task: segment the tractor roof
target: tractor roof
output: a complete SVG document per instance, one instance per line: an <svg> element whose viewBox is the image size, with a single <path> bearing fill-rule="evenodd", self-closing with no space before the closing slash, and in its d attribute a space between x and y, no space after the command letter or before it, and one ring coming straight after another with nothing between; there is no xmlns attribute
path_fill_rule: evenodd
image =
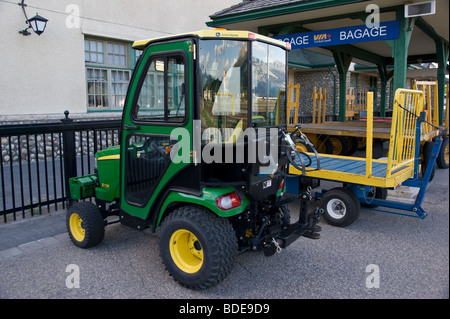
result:
<svg viewBox="0 0 450 319"><path fill-rule="evenodd" d="M133 44L133 48L140 50L142 50L151 43L185 37L194 37L210 39L221 39L219 38L227 39L260 40L280 46L284 48L290 49L290 44L285 42L255 33L247 31L237 31L222 29L212 29L210 30L204 30L180 34L161 37L144 40L135 41Z"/></svg>

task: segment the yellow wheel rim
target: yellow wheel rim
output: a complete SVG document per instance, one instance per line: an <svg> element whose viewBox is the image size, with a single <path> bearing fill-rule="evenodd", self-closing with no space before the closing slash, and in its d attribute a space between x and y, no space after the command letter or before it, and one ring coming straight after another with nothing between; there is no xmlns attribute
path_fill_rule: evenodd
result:
<svg viewBox="0 0 450 319"><path fill-rule="evenodd" d="M74 213L70 216L69 223L70 230L72 235L76 241L81 242L84 240L85 236L85 231L81 224L82 224L82 220L80 216L78 214Z"/></svg>
<svg viewBox="0 0 450 319"><path fill-rule="evenodd" d="M305 145L302 143L297 143L296 145L296 149L301 152L308 152L306 145Z"/></svg>
<svg viewBox="0 0 450 319"><path fill-rule="evenodd" d="M203 251L200 243L196 236L191 232L185 229L179 229L173 233L170 239L170 253L173 260L177 267L184 272L189 273L195 273L201 269L203 262Z"/></svg>
<svg viewBox="0 0 450 319"><path fill-rule="evenodd" d="M314 144L315 147L318 153L326 153L326 148L325 141L320 140L318 139Z"/></svg>
<svg viewBox="0 0 450 319"><path fill-rule="evenodd" d="M365 146L366 144L366 138L364 137L357 137L358 143L358 148L361 148Z"/></svg>
<svg viewBox="0 0 450 319"><path fill-rule="evenodd" d="M330 137L330 139L333 145L333 154L341 154L342 150L343 150L343 146L340 140L336 138L332 137Z"/></svg>

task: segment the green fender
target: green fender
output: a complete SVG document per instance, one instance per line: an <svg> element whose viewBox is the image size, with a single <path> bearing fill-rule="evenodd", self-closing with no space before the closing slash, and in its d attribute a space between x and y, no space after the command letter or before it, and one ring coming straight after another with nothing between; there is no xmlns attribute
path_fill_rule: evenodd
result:
<svg viewBox="0 0 450 319"><path fill-rule="evenodd" d="M210 210L219 216L224 218L233 216L242 213L250 203L249 199L245 198L241 200L241 205L237 207L227 210L223 210L217 207L215 203L217 197L236 191L233 187L227 186L225 187L217 187L213 188L207 187L203 188L201 196L197 196L180 192L175 191L171 191L165 199L161 207L157 220L156 226L159 226L160 222L165 211L169 204L176 203L180 203L193 204L197 205L202 206Z"/></svg>

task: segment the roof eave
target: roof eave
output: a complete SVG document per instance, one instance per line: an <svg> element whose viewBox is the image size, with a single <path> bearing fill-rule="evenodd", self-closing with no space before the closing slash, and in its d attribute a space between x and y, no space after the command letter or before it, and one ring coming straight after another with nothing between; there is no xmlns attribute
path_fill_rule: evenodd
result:
<svg viewBox="0 0 450 319"><path fill-rule="evenodd" d="M283 15L307 11L320 9L367 1L365 0L317 0L315 1L299 2L291 4L283 5L282 6L265 8L242 13L230 14L220 17L216 17L213 15L209 16L212 20L205 23L210 27L216 27L234 23L240 22L271 17L279 15Z"/></svg>

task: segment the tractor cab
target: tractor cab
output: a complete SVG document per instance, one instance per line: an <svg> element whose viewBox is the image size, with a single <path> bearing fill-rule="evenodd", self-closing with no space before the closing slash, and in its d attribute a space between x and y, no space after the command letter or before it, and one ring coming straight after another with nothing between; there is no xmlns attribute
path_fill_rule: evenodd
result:
<svg viewBox="0 0 450 319"><path fill-rule="evenodd" d="M134 47L142 52L131 82L123 117L123 128L121 142L121 172L120 207L124 214L142 218L147 225L158 226L159 214L150 214L157 210L161 197L175 190L179 193L202 197L206 192L233 193L230 206L220 207L213 201L213 208L219 215L230 216L246 210L242 203L248 200L265 201L271 195L276 196L284 177L274 173L278 166L280 130L286 128L286 98L287 48L285 43L249 32L239 31L211 30L158 39L135 42Z"/></svg>

